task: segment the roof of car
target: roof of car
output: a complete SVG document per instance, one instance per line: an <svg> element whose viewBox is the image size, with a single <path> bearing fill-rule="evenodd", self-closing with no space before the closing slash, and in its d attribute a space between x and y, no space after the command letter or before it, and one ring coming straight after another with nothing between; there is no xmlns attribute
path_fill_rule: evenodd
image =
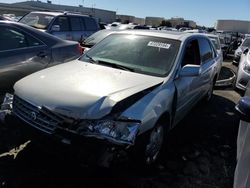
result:
<svg viewBox="0 0 250 188"><path fill-rule="evenodd" d="M202 33L201 34L206 36L215 38L219 38L219 36L214 34Z"/></svg>
<svg viewBox="0 0 250 188"><path fill-rule="evenodd" d="M29 13L31 13L44 14L53 16L64 15L70 15L83 16L90 17L88 15L84 15L80 13L68 12L67 11L63 12L57 11L59 12L55 11L53 12L45 11L33 11Z"/></svg>
<svg viewBox="0 0 250 188"><path fill-rule="evenodd" d="M191 36L197 35L195 36L202 36L197 33L187 33L175 31L171 31L153 30L126 30L124 31L120 31L116 33L129 34L145 35L147 36L160 37L173 39L183 41L187 38Z"/></svg>
<svg viewBox="0 0 250 188"><path fill-rule="evenodd" d="M43 14L55 16L64 14L62 13L64 12L55 12L43 11L45 12L41 11L33 11L29 13L34 13Z"/></svg>

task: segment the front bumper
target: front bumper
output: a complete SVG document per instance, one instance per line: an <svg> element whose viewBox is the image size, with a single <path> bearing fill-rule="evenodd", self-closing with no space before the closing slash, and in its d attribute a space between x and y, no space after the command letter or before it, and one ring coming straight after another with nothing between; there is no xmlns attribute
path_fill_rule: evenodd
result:
<svg viewBox="0 0 250 188"><path fill-rule="evenodd" d="M235 55L233 61L234 64L239 64L241 56L239 55Z"/></svg>
<svg viewBox="0 0 250 188"><path fill-rule="evenodd" d="M250 79L250 74L244 71L242 67L239 67L240 71L239 69L236 82L236 85L235 85L238 89L245 90L246 90L246 88L247 84Z"/></svg>
<svg viewBox="0 0 250 188"><path fill-rule="evenodd" d="M84 163L88 165L91 164L108 167L113 163L123 161L128 158L127 157L132 145L123 143L118 143L104 137L98 136L84 136L76 133L65 128L57 127L51 132L49 134L45 131L44 131L33 125L29 122L14 113L12 106L13 97L12 97L2 105L2 110L0 110L1 119L7 124L17 124L22 129L22 133L40 146L48 148L52 152L61 152L53 149L60 148L67 149L70 153L73 152L75 156L78 156L82 163Z"/></svg>

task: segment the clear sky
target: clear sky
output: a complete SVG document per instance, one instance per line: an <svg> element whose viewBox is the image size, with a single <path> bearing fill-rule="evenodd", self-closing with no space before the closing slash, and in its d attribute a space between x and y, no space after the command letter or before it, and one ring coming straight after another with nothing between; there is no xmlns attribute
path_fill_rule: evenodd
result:
<svg viewBox="0 0 250 188"><path fill-rule="evenodd" d="M186 19L194 20L198 25L213 26L217 19L231 19L250 20L250 0L149 0L95 0L72 0L68 1L64 0L52 0L53 5L54 4L77 5L82 4L87 7L93 7L97 8L110 10L117 11L117 14L133 15L137 17L143 17L150 16L163 17L167 19L174 17L182 17ZM0 0L0 2L7 3L20 2L23 0ZM41 0L42 2L46 2L46 0Z"/></svg>

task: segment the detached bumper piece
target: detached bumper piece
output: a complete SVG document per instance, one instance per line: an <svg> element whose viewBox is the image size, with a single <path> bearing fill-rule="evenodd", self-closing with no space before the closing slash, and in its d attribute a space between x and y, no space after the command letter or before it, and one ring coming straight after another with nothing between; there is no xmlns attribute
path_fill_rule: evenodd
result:
<svg viewBox="0 0 250 188"><path fill-rule="evenodd" d="M13 105L13 95L12 95L8 93L6 93L4 99L3 103L1 104L0 111L0 121L4 123L5 122L5 118L6 116L11 114Z"/></svg>

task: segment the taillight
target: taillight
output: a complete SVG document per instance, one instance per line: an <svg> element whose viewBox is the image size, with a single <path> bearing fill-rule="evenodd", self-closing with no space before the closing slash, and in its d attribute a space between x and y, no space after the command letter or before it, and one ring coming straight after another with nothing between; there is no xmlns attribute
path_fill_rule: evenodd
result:
<svg viewBox="0 0 250 188"><path fill-rule="evenodd" d="M83 54L84 50L84 48L78 43L77 50L81 53L79 54Z"/></svg>

